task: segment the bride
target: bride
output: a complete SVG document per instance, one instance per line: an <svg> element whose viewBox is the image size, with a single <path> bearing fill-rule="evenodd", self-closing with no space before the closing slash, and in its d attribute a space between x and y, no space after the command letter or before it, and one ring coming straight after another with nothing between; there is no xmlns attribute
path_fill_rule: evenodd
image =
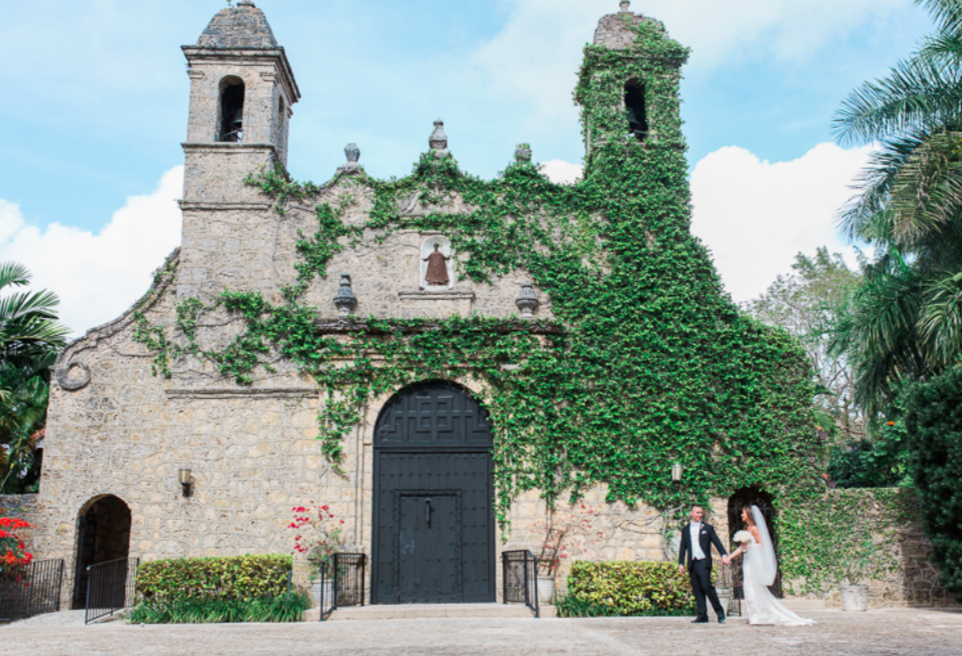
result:
<svg viewBox="0 0 962 656"><path fill-rule="evenodd" d="M774 583L777 571L777 565L774 547L767 529L764 517L758 507L753 505L750 510L746 506L742 511L742 518L749 531L739 531L733 538L742 545L729 556L729 561L744 553L743 566L743 587L748 617L750 625L776 625L791 626L814 625L815 621L800 617L781 604L767 588Z"/></svg>

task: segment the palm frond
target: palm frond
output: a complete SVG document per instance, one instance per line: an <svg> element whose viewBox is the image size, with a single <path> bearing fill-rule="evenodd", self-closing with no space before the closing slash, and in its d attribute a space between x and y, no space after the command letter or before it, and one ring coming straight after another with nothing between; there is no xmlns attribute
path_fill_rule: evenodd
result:
<svg viewBox="0 0 962 656"><path fill-rule="evenodd" d="M934 367L945 368L951 366L957 362L962 349L962 273L947 275L927 288L919 319L920 332L927 345Z"/></svg>
<svg viewBox="0 0 962 656"><path fill-rule="evenodd" d="M959 125L962 114L962 85L959 81L959 65L940 61L938 57L917 56L896 64L888 77L865 83L851 92L835 115L833 122L833 130L838 141L849 145L870 143L906 133L934 130L946 125Z"/></svg>
<svg viewBox="0 0 962 656"><path fill-rule="evenodd" d="M940 31L955 34L962 34L962 2L959 0L915 0L916 4L923 6L929 13L932 17Z"/></svg>
<svg viewBox="0 0 962 656"><path fill-rule="evenodd" d="M13 262L4 262L0 264L0 290L8 286L23 286L28 284L31 277L27 268L20 264Z"/></svg>

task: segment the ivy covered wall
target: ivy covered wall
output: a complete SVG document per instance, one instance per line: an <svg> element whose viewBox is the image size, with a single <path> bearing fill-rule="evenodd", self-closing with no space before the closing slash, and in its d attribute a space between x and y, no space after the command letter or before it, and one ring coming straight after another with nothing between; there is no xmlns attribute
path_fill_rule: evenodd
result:
<svg viewBox="0 0 962 656"><path fill-rule="evenodd" d="M678 85L687 50L669 38L659 23L627 13L615 16L635 38L632 47L618 50L599 44L587 46L575 98L582 109L587 153L585 179L573 185L552 184L523 154L496 179L486 182L462 171L447 151L433 150L422 156L409 177L376 181L361 170L342 172L326 186L291 181L282 169L259 172L247 180L270 198L279 217L302 207L314 208L315 230L304 232L296 248L296 274L276 300L249 289L227 289L218 296L180 298L176 325L156 325L141 315L135 338L153 350L158 373L169 375L172 362L185 357L200 359L240 385L250 384L252 373L272 370L280 359L314 380L327 395L317 418L325 454L336 465L342 456L342 441L372 399L420 379L469 379L479 381L496 430L496 479L502 515L520 491L536 488L551 501L605 483L611 499L669 509L756 484L781 498L809 494L817 489L811 409L811 369L800 346L783 331L761 326L740 312L723 290L706 248L689 232L690 200ZM309 302L336 257L351 250L372 249L402 231L447 235L457 256L458 276L476 283L495 282L511 272L525 271L550 302L553 319L533 322L477 315L417 319L355 317L337 323L317 320L330 312ZM628 84L644 91L647 132L630 134L624 98ZM228 341L199 339L197 327L225 314L240 328ZM686 467L683 486L674 486L669 472L676 461Z"/></svg>

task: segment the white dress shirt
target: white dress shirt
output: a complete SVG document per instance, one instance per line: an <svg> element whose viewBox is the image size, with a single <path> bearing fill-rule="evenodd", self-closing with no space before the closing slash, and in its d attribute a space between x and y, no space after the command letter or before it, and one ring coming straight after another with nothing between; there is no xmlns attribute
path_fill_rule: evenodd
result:
<svg viewBox="0 0 962 656"><path fill-rule="evenodd" d="M702 525L701 521L697 523L693 522L690 525L690 533L692 549L692 560L701 560L707 557L700 546L700 532Z"/></svg>

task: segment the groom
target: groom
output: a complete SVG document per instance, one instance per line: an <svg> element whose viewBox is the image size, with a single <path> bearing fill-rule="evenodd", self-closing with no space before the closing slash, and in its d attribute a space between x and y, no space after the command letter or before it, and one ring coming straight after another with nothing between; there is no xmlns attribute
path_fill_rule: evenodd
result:
<svg viewBox="0 0 962 656"><path fill-rule="evenodd" d="M710 546L714 544L723 557L723 562L728 565L729 559L725 550L713 527L702 521L704 510L699 506L693 506L690 512L691 522L682 529L681 543L679 555L679 572L683 575L687 563L692 588L697 604L697 616L693 623L708 623L706 595L717 615L719 624L725 623L725 616L714 587L711 582L712 559Z"/></svg>

